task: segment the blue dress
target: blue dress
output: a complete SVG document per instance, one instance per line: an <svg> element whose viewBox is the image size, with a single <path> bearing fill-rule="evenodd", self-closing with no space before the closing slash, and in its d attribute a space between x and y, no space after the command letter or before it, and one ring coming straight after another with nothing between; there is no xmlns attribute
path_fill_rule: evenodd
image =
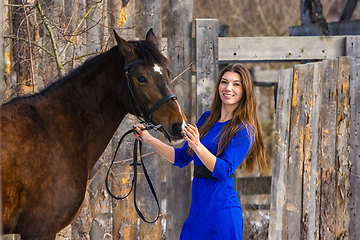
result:
<svg viewBox="0 0 360 240"><path fill-rule="evenodd" d="M232 175L247 155L252 143L250 137L246 128L243 128L231 139L222 155L217 156L216 163L212 175L215 179L193 178L192 189L192 201L189 215L182 228L180 239L183 240L242 240L243 224L242 210L237 192L234 189L234 179L229 175ZM212 127L204 138L201 139L202 144L213 154L216 156L218 143L221 135L221 131L227 122L217 122ZM174 165L180 167L185 167L193 160L195 166L204 165L194 152L193 158L188 152L188 145L186 142L182 148L175 148L175 160ZM197 124L199 127L203 125L210 112L205 112L200 118Z"/></svg>

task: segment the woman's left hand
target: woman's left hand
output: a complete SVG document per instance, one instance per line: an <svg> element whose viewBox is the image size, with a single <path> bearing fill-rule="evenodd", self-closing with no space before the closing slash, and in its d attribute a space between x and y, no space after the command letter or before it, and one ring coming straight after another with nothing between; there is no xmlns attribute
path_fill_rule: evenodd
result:
<svg viewBox="0 0 360 240"><path fill-rule="evenodd" d="M191 147L195 152L197 147L198 148L201 145L198 128L197 128L196 124L195 126L190 124L189 124L185 127L184 131L186 135L185 138L187 140L189 147Z"/></svg>

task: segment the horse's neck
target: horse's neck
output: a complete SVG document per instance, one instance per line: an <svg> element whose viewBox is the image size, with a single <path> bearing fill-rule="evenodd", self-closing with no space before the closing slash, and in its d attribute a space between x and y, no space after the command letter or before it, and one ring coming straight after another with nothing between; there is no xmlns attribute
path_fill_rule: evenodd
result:
<svg viewBox="0 0 360 240"><path fill-rule="evenodd" d="M89 67L91 74L81 73L81 76L73 76L78 79L69 79L70 83L61 83L58 89L54 90L52 94L49 94L47 102L53 103L57 113L52 113L61 115L57 123L64 131L68 131L69 137L66 141L73 139L74 144L81 146L85 155L83 160L88 161L89 169L90 170L107 146L118 126L128 111L122 108L121 97L116 91L118 89L123 89L117 85L122 84L119 67L115 66L119 62L106 59L107 63L102 64L98 71L94 71ZM119 61L119 58L114 59Z"/></svg>

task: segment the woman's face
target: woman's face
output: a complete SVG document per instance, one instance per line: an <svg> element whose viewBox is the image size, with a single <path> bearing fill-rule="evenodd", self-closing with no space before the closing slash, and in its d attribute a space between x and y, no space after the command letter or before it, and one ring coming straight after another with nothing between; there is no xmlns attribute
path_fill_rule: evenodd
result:
<svg viewBox="0 0 360 240"><path fill-rule="evenodd" d="M219 88L219 94L222 101L223 105L232 106L236 108L243 95L243 90L241 78L239 74L238 73L229 71L224 73L220 81Z"/></svg>

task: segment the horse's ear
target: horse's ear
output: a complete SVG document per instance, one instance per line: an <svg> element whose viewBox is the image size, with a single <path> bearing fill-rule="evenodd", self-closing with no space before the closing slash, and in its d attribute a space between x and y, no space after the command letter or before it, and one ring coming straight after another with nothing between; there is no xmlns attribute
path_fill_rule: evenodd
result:
<svg viewBox="0 0 360 240"><path fill-rule="evenodd" d="M117 34L115 30L113 30L114 32L115 38L117 42L120 53L129 61L133 60L131 59L134 55L134 49L130 43L122 38Z"/></svg>
<svg viewBox="0 0 360 240"><path fill-rule="evenodd" d="M146 40L151 42L156 45L158 45L156 36L155 35L152 28L150 28L146 35Z"/></svg>

